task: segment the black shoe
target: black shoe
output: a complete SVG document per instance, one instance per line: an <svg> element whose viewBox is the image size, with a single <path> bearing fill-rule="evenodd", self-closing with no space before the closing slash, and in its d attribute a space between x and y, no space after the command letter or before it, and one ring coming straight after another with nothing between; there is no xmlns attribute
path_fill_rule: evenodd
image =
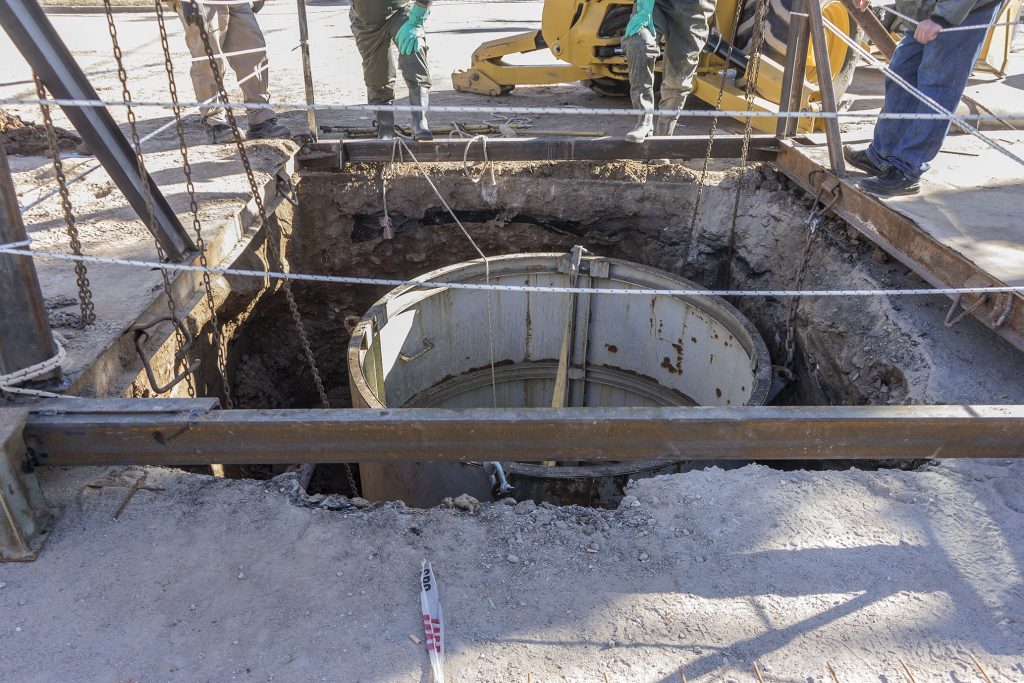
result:
<svg viewBox="0 0 1024 683"><path fill-rule="evenodd" d="M889 167L876 177L868 178L861 181L859 185L864 191L883 196L894 196L915 194L920 190L919 180L908 176L897 168Z"/></svg>
<svg viewBox="0 0 1024 683"><path fill-rule="evenodd" d="M226 123L203 121L203 126L210 143L217 144L231 141L232 135L231 129Z"/></svg>
<svg viewBox="0 0 1024 683"><path fill-rule="evenodd" d="M258 124L250 125L246 136L249 140L253 139L291 138L291 131L285 126L278 123L276 118L272 118Z"/></svg>
<svg viewBox="0 0 1024 683"><path fill-rule="evenodd" d="M883 169L874 164L865 150L856 150L848 146L843 145L843 158L851 165L871 176L877 176L883 174Z"/></svg>

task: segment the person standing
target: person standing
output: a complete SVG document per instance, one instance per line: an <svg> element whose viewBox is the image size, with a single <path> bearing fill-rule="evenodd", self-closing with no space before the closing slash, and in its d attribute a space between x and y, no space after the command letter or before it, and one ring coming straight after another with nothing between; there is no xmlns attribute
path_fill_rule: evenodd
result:
<svg viewBox="0 0 1024 683"><path fill-rule="evenodd" d="M218 69L223 79L225 75L225 59L234 72L246 104L268 105L269 70L264 36L249 1L223 5L195 5L189 0L176 0L172 5L183 22L185 41L193 58L190 75L198 102L219 101L219 89L207 55L200 29L200 21L205 26L214 55L228 55L218 58ZM278 123L275 113L268 107L247 108L248 129L246 139L291 138L291 133L287 127ZM215 143L229 141L231 133L223 108L219 103L200 107L203 125L211 142Z"/></svg>
<svg viewBox="0 0 1024 683"><path fill-rule="evenodd" d="M681 111L690 92L700 53L708 38L710 18L715 8L715 0L637 0L622 41L629 69L630 97L634 108L650 112L654 111L654 70L659 51L658 37L663 36L665 41L659 109ZM646 113L640 116L635 128L627 133L625 139L630 142L641 143L650 135L673 135L679 115L659 117L656 132L652 113Z"/></svg>
<svg viewBox="0 0 1024 683"><path fill-rule="evenodd" d="M430 77L427 62L427 47L423 26L432 0L351 0L350 13L351 25L356 44L362 59L363 74L369 104L393 104L395 97L396 64L391 49L393 42L399 50L398 65L409 90L409 101L412 106L427 107L429 102ZM393 111L378 111L375 117L380 139L393 139L395 135L395 115ZM412 111L413 137L417 140L432 140L425 111Z"/></svg>
<svg viewBox="0 0 1024 683"><path fill-rule="evenodd" d="M980 53L989 27L1001 10L1002 0L897 0L895 10L918 21L915 30L906 32L890 60L890 69L950 112L955 112ZM881 119L877 121L871 144L863 151L844 146L844 158L852 165L872 176L859 184L866 191L885 196L914 194L919 191L919 179L939 152L950 125L947 119ZM934 109L887 76L882 113L936 114ZM943 30L956 26L975 26L975 29L949 32ZM863 11L870 0L854 0L854 4Z"/></svg>

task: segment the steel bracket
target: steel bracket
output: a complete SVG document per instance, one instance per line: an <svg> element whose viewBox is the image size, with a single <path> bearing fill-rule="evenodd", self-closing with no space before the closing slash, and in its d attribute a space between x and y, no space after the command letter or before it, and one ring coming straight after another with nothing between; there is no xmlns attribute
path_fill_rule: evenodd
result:
<svg viewBox="0 0 1024 683"><path fill-rule="evenodd" d="M1013 310L1015 296L1013 292L999 293L957 294L954 298L946 317L944 323L947 328L952 328L968 316L972 314L988 327L994 330L1001 328L1009 318ZM963 288L990 287L996 287L1000 285L980 276L973 276L963 284Z"/></svg>
<svg viewBox="0 0 1024 683"><path fill-rule="evenodd" d="M156 377L144 347L149 338L149 330L164 322L171 322L182 336L185 341L175 355L173 367L177 367L180 362L187 360L187 356L193 345L193 337L183 322L176 318L168 315L153 320L149 322L136 325L131 328L134 333L134 344L144 368L152 390L157 394L164 394L199 369L201 362L197 359L192 361L187 368L165 385L160 385Z"/></svg>
<svg viewBox="0 0 1024 683"><path fill-rule="evenodd" d="M11 561L32 561L36 558L46 540L54 522L54 518L44 498L36 476L28 465L26 448L23 437L23 430L29 411L24 408L0 409L0 562Z"/></svg>

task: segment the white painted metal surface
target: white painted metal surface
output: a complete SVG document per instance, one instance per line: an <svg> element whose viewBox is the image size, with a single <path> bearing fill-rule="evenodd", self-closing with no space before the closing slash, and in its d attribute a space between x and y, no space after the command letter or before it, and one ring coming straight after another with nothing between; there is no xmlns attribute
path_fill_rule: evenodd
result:
<svg viewBox="0 0 1024 683"><path fill-rule="evenodd" d="M393 290L370 309L353 332L347 358L355 407L492 407L551 407L568 309L575 313L567 406L608 407L688 405L757 405L764 402L771 379L771 364L765 344L751 324L727 302L716 297L627 296L575 295L558 293L425 288L410 285ZM467 492L487 498L490 493L480 469L457 464L366 465L361 468L364 495L371 499L401 498L414 505L435 505L442 497ZM688 280L635 263L586 255L581 260L578 287L616 288L699 289ZM571 283L566 255L546 253L503 256L489 260L490 283L566 287ZM418 279L449 282L485 282L487 269L480 259L434 271ZM574 310L566 307L569 296L575 297Z"/></svg>

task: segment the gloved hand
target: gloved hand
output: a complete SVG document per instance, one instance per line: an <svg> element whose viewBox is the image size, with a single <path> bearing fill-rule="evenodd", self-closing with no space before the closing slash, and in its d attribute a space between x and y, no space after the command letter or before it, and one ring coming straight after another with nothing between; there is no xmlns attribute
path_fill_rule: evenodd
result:
<svg viewBox="0 0 1024 683"><path fill-rule="evenodd" d="M421 44L424 34L423 25L429 10L415 2L409 12L409 17L396 34L396 42L401 54L408 55L418 52L421 48Z"/></svg>
<svg viewBox="0 0 1024 683"><path fill-rule="evenodd" d="M645 26L651 33L656 39L656 33L652 14L654 6L654 0L636 0L634 12L629 21L626 27L624 36L627 37L638 34Z"/></svg>

